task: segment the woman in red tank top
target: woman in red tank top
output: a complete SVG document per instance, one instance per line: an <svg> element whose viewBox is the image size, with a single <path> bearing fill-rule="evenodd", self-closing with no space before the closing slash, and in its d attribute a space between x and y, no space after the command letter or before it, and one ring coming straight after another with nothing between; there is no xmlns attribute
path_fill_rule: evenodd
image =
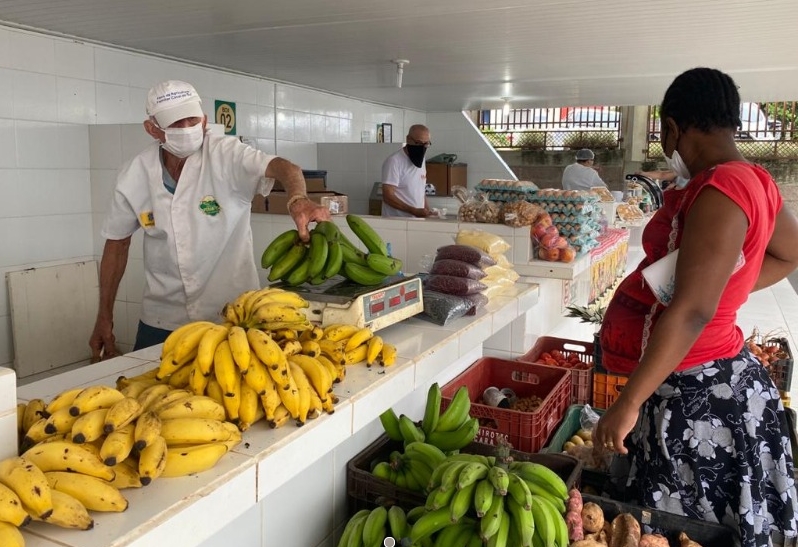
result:
<svg viewBox="0 0 798 547"><path fill-rule="evenodd" d="M747 162L736 148L734 136L740 124L740 96L731 77L714 69L696 68L679 75L667 90L660 111L662 123L661 143L670 169L689 181L685 187L666 191L666 200L643 234L645 256L639 267L621 284L607 309L601 332L602 364L611 371L630 375L621 396L601 418L594 433L595 444L628 456L630 468L627 491L639 504L703 520L728 524L739 530L742 547L768 546L771 536L796 537L798 509L789 436L779 394L763 367L744 347L742 333L735 323L737 312L750 292L775 284L798 267L798 220L783 207L777 186L765 169ZM674 288L665 296L656 297L642 277L642 269L677 250Z"/></svg>

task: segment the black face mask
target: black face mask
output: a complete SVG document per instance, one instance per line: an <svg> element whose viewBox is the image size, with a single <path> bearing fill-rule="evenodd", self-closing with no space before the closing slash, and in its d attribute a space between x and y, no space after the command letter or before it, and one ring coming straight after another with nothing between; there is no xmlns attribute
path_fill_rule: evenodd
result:
<svg viewBox="0 0 798 547"><path fill-rule="evenodd" d="M407 144L405 147L408 156L410 160L417 168L421 167L425 156L426 150L426 146L422 145L413 145Z"/></svg>

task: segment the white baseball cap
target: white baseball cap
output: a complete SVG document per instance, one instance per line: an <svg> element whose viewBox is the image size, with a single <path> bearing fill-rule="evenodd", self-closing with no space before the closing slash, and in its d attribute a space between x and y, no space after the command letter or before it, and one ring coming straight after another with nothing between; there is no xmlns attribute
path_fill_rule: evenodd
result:
<svg viewBox="0 0 798 547"><path fill-rule="evenodd" d="M169 80L160 83L151 88L148 93L146 107L147 115L155 118L159 126L164 129L179 120L191 117L202 117L204 114L201 107L201 99L192 85L182 81L174 80Z"/></svg>

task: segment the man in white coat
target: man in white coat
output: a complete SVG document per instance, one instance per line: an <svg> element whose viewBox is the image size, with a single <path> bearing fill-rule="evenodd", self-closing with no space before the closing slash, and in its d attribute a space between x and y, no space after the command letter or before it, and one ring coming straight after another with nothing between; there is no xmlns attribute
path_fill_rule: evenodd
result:
<svg viewBox="0 0 798 547"><path fill-rule="evenodd" d="M135 349L161 343L171 331L186 323L197 320L218 320L224 303L233 299L243 291L259 288L250 221L251 202L256 194L267 195L278 178L288 193L288 210L297 226L301 239L308 240L308 223L329 219L329 211L308 200L302 170L288 160L266 154L231 137L213 136L206 132L207 118L202 111L200 98L193 86L184 82L171 80L157 84L148 93L144 129L156 141L121 168L109 212L100 232L105 241L100 269L100 304L94 330L89 342L94 362L118 355L113 330L113 309L119 285L126 268L131 237L139 229L143 229L144 291Z"/></svg>
<svg viewBox="0 0 798 547"><path fill-rule="evenodd" d="M576 162L566 167L563 173L562 180L563 189L568 190L589 190L594 187L607 187L593 166L594 162L594 153L589 149L582 149L576 152Z"/></svg>

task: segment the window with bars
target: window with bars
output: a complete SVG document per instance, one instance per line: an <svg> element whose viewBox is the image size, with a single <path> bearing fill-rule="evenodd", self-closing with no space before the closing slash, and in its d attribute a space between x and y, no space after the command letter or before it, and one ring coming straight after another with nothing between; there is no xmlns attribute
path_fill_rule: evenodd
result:
<svg viewBox="0 0 798 547"><path fill-rule="evenodd" d="M741 105L741 125L735 137L738 148L746 158L757 159L798 159L798 128L795 121L798 116L798 101L783 101L781 102L746 102ZM663 154L660 142L661 130L658 106L650 106L648 117L648 128L647 157L652 160L663 159Z"/></svg>
<svg viewBox="0 0 798 547"><path fill-rule="evenodd" d="M613 149L618 148L621 136L622 117L620 108L615 106L592 106L588 107L564 107L552 108L495 110L482 110L478 112L479 127L490 143L497 148L514 148L548 150L577 149L581 148L602 149Z"/></svg>

